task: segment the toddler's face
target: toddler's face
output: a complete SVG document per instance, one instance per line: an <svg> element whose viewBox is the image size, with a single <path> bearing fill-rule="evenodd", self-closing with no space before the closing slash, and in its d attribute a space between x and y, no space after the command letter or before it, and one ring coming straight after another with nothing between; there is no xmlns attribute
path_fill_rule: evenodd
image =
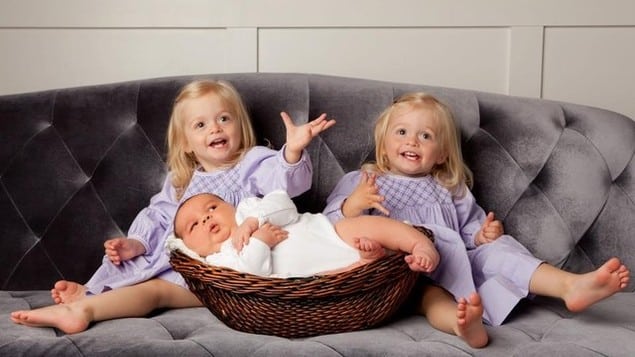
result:
<svg viewBox="0 0 635 357"><path fill-rule="evenodd" d="M181 111L186 139L186 152L193 152L197 160L206 171L212 171L220 167L225 166L233 160L241 145L241 130L239 121L235 114L228 110L219 96L213 93L204 96L185 100Z"/></svg>
<svg viewBox="0 0 635 357"><path fill-rule="evenodd" d="M235 208L218 197L211 194L200 194L190 198L181 205L176 214L175 221L175 234L183 240L185 245L203 257L219 251L222 243L230 237L232 231L236 228L235 213Z"/></svg>
<svg viewBox="0 0 635 357"><path fill-rule="evenodd" d="M425 107L405 107L396 111L389 121L384 144L384 148L390 164L391 171L397 174L414 177L429 175L434 165L443 163L445 157L437 137L438 125L432 110Z"/></svg>

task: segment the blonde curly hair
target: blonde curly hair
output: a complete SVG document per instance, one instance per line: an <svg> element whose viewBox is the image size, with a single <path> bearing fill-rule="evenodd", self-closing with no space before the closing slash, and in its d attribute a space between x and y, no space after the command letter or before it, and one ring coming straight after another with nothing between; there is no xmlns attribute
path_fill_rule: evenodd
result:
<svg viewBox="0 0 635 357"><path fill-rule="evenodd" d="M460 146L459 135L452 113L447 106L432 95L422 92L415 92L405 94L399 97L381 113L377 120L374 131L376 162L364 164L362 169L379 173L388 173L391 169L385 147L385 140L390 120L396 112L404 110L415 110L423 108L431 110L435 117L438 126L436 135L439 142L442 153L446 156L446 160L433 168L431 174L439 183L450 191L455 196L463 196L465 192L465 186L471 188L473 179L472 173L463 160Z"/></svg>
<svg viewBox="0 0 635 357"><path fill-rule="evenodd" d="M189 99L196 99L213 93L220 98L227 109L237 120L241 133L241 142L236 156L230 164L234 164L240 160L247 151L257 144L250 117L240 95L230 83L224 81L198 80L185 85L176 97L168 126L167 141L167 162L168 168L172 175L172 183L177 193L177 199L180 199L199 164L193 154L185 151L186 139L184 128L184 119L182 113L182 109Z"/></svg>

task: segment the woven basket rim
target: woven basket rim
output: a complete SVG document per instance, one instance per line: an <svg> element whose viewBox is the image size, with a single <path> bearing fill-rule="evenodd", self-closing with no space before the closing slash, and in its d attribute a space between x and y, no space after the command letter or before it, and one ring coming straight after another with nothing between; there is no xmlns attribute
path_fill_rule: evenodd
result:
<svg viewBox="0 0 635 357"><path fill-rule="evenodd" d="M417 274L410 270L403 258L406 255L400 252L388 254L381 258L350 270L334 274L305 277L282 278L274 277L264 277L236 271L230 268L210 265L190 257L179 251L172 251L170 255L170 262L176 271L188 279L194 279L201 283L210 285L217 289L225 290L234 294L262 294L268 296L278 294L282 296L294 296L294 291L304 294L311 290L311 294L314 298L345 295L351 293L353 288L356 293L374 290L378 286L386 283L386 279L402 279L404 273Z"/></svg>

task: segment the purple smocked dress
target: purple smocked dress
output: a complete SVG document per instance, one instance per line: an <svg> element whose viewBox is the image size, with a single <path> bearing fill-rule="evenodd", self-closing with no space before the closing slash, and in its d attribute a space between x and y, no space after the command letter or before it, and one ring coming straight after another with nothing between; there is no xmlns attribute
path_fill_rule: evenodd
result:
<svg viewBox="0 0 635 357"><path fill-rule="evenodd" d="M491 325L500 325L518 302L528 295L529 280L542 261L536 258L523 246L511 236L505 234L492 243L475 246L474 239L486 217L484 210L477 204L471 192L467 191L463 198L453 199L451 193L430 176L414 178L390 174L385 174L377 177L376 181L380 194L384 196L383 206L389 210L391 218L430 228L435 233L435 245L441 257L439 267L429 276L457 298L469 296L475 290L481 296L484 307L484 320ZM360 180L361 171L353 171L343 177L328 198L324 212L333 223L342 218L341 206L344 200L353 192ZM370 210L367 214L381 215L380 211Z"/></svg>
<svg viewBox="0 0 635 357"><path fill-rule="evenodd" d="M142 282L157 277L187 288L187 285L181 275L172 269L164 244L167 237L172 231L173 220L179 203L195 194L206 192L214 193L233 205L237 205L244 197L260 197L277 189L286 190L291 197L297 196L310 189L312 177L312 165L308 153L304 152L299 162L292 165L287 163L283 156L284 147L278 151L260 146L250 149L241 161L231 168L209 172L196 170L181 200L177 203L175 190L168 175L161 191L151 198L149 206L141 210L129 228L128 237L139 240L145 247L146 253L115 266L105 255L101 265L86 284L88 294L98 294L105 291Z"/></svg>

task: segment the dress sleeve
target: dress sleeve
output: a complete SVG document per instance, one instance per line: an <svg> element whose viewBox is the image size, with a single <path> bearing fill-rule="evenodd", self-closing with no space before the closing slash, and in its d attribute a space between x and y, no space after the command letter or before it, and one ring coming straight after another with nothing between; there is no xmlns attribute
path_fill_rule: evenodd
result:
<svg viewBox="0 0 635 357"><path fill-rule="evenodd" d="M341 208L343 203L346 199L354 190L359 183L360 171L353 171L344 175L342 178L328 197L326 206L323 212L333 224L344 218Z"/></svg>
<svg viewBox="0 0 635 357"><path fill-rule="evenodd" d="M281 150L277 151L261 146L254 147L247 153L241 164L243 176L247 186L254 194L262 196L275 190L284 190L292 197L296 197L310 189L312 182L312 165L308 151L304 150L300 159L296 164L289 164L284 158L285 145Z"/></svg>
<svg viewBox="0 0 635 357"><path fill-rule="evenodd" d="M270 276L272 272L271 249L265 244L259 240L252 237L247 245L239 252L233 247L230 240L225 241L221 246L221 250L217 253L215 253L206 257L206 262L211 265L226 267L241 272L262 276Z"/></svg>
<svg viewBox="0 0 635 357"><path fill-rule="evenodd" d="M454 199L454 204L456 208L461 237L465 243L467 248L471 249L476 247L475 242L475 237L481 228L486 216L484 211L477 203L472 193L466 188L464 197Z"/></svg>
<svg viewBox="0 0 635 357"><path fill-rule="evenodd" d="M135 239L142 243L146 251L145 255L149 255L157 249L163 249L163 240L166 236L166 234L173 224L173 219L177 208L176 193L174 188L171 183L171 175L168 173L161 190L151 198L149 205L139 212L133 221L128 231L128 238Z"/></svg>

